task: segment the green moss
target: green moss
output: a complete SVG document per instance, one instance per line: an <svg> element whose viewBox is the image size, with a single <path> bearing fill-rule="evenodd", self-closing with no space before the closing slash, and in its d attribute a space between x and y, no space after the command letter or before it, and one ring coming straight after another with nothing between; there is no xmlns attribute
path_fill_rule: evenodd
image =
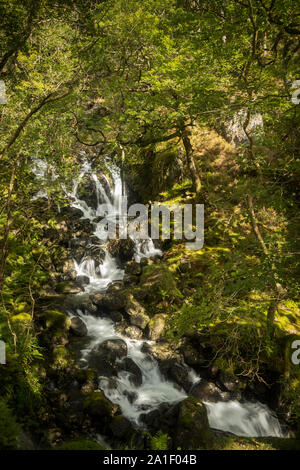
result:
<svg viewBox="0 0 300 470"><path fill-rule="evenodd" d="M62 281L58 283L57 283L55 287L56 292L59 294L63 294L68 287L69 285L69 281Z"/></svg>
<svg viewBox="0 0 300 470"><path fill-rule="evenodd" d="M300 450L300 441L296 439L292 438L277 438L273 437L259 438L247 438L232 436L229 437L220 435L216 435L214 442L214 449L217 450Z"/></svg>
<svg viewBox="0 0 300 470"><path fill-rule="evenodd" d="M58 346L54 348L53 353L53 367L57 369L62 369L68 367L73 361L73 359L69 351L63 346Z"/></svg>
<svg viewBox="0 0 300 470"><path fill-rule="evenodd" d="M51 329L57 330L57 329L61 330L65 330L69 329L71 322L70 318L65 314L59 311L55 310L46 310L43 314L43 316L45 323L46 328Z"/></svg>
<svg viewBox="0 0 300 470"><path fill-rule="evenodd" d="M11 318L11 322L14 324L27 326L31 321L31 315L27 313L23 312L16 315L13 315Z"/></svg>
<svg viewBox="0 0 300 470"><path fill-rule="evenodd" d="M161 263L157 264L153 264L144 266L140 280L140 285L145 293L146 299L150 302L160 303L163 300L169 300L171 301L177 298L181 298L182 297L180 292L176 285L176 281L173 274L169 269L167 263Z"/></svg>
<svg viewBox="0 0 300 470"><path fill-rule="evenodd" d="M95 418L105 418L113 416L117 409L117 406L111 403L104 395L100 390L92 392L84 401L83 406L84 411L90 415Z"/></svg>
<svg viewBox="0 0 300 470"><path fill-rule="evenodd" d="M189 449L213 449L213 442L211 430L210 431L207 415L207 411L204 405L195 397L187 397L180 405L179 419L178 421L176 437L176 446L186 450Z"/></svg>

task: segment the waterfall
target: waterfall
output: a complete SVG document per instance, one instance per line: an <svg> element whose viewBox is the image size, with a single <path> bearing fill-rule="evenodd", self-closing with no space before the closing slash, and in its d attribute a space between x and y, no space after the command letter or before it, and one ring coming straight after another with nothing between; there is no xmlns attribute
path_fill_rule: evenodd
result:
<svg viewBox="0 0 300 470"><path fill-rule="evenodd" d="M108 318L103 318L79 309L74 313L83 320L87 327L89 340L81 351L81 361L83 367L87 367L91 358L101 343L108 339L120 339L127 344L127 357L132 359L141 372L141 383L135 384L132 380L130 372L123 370L119 371L112 382L108 377L99 376L99 387L110 400L119 406L123 415L138 426L142 427L141 415L156 409L162 403L175 404L186 398L188 394L176 384L169 381L161 374L158 363L154 358L143 352L143 344L151 344L151 341L130 339L116 332L112 321ZM101 201L105 202L110 209L111 214L118 215L121 222L123 215L121 201L122 191L126 191L126 186L122 184L121 174L119 169L113 162L105 160L105 165L110 174L112 183L102 174L102 180L107 184L103 185L89 162L84 161L78 180L74 180L72 191L65 194L72 200L71 205L81 210L83 214L82 219L89 219L94 224L94 234L99 240L105 251L105 255L102 264L98 265L91 255L86 255L78 264L74 259L74 264L78 275L88 276L90 283L84 287L87 293L103 292L114 281L123 279L124 271L119 267L117 262L105 248L105 241L100 238L99 222L97 218ZM267 406L257 402L246 402L231 401L215 403L205 403L207 408L209 423L212 428L230 432L240 436L279 436L284 437L284 433L276 416ZM96 191L97 205L96 209L90 206L78 196L78 188L80 179L88 174L94 182ZM149 238L145 240L135 240L135 258L138 262L144 257L163 254L160 250L155 247L153 241ZM45 164L35 160L35 173L38 178L45 178ZM186 366L186 372L192 384L202 380L195 371Z"/></svg>

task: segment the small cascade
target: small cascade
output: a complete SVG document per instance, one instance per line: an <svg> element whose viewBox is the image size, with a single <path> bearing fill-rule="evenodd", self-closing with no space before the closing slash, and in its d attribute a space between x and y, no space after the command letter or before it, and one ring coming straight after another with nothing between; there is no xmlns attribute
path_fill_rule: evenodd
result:
<svg viewBox="0 0 300 470"><path fill-rule="evenodd" d="M119 405L123 415L136 424L142 426L139 416L143 413L149 412L157 408L161 403L166 402L173 404L177 403L187 397L186 393L173 383L167 380L161 375L157 361L142 351L143 343L151 344L151 341L141 340L134 340L117 333L115 331L113 322L108 318L97 318L92 315L84 313L78 309L77 314L85 323L88 329L88 333L90 338L90 343L82 352L82 359L83 365L88 365L89 359L100 344L107 339L121 339L126 343L128 351L127 357L132 359L142 373L142 380L140 385L136 385L132 382L130 372L124 371L120 371L116 379L112 388L110 379L106 377L99 377L99 386L104 392L106 396L114 403Z"/></svg>
<svg viewBox="0 0 300 470"><path fill-rule="evenodd" d="M208 413L209 422L211 427L220 430L226 431L239 436L262 437L266 437L270 436L275 437L286 437L276 416L267 406L259 402L245 402L241 403L237 401L227 401L229 402L205 403Z"/></svg>
<svg viewBox="0 0 300 470"><path fill-rule="evenodd" d="M67 195L72 199L71 206L81 210L83 214L82 218L90 220L94 226L94 235L105 245L105 240L101 239L102 231L100 227L101 222L96 219L101 215L100 208L100 204L105 203L109 213L107 218L117 216L119 231L122 231L122 222L124 219L124 208L122 204L122 196L127 197L127 193L126 186L122 182L120 169L111 161L106 160L105 165L110 174L113 184L111 185L107 177L102 175L107 185L103 185L97 175L93 170L89 162L84 161L78 178L73 183L73 191ZM90 282L85 288L86 292L95 292L107 287L111 282L123 279L124 272L118 265L116 260L106 251L104 259L98 270L90 258L83 258L79 264L74 261L76 272L80 275L84 275L90 277ZM78 197L78 191L79 181L86 175L90 175L95 184L97 199L97 208L94 209L88 206L86 202ZM135 244L135 259L138 263L143 257L162 256L161 250L155 247L152 239L148 238L145 240L134 240Z"/></svg>

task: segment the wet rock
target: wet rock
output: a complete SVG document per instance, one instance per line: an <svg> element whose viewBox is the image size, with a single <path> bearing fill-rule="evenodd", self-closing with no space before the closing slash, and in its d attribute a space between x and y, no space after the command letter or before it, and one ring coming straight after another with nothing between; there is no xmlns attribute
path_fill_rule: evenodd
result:
<svg viewBox="0 0 300 470"><path fill-rule="evenodd" d="M109 316L112 320L114 322L122 322L123 320L123 316L121 312L117 311L110 311Z"/></svg>
<svg viewBox="0 0 300 470"><path fill-rule="evenodd" d="M130 422L124 416L120 415L113 417L111 422L110 425L110 429L114 437L119 438L124 438L128 439L133 434L134 430Z"/></svg>
<svg viewBox="0 0 300 470"><path fill-rule="evenodd" d="M237 377L236 377L232 374L226 371L222 370L220 370L218 376L218 381L222 388L228 391L232 392L236 392L239 388L239 381Z"/></svg>
<svg viewBox="0 0 300 470"><path fill-rule="evenodd" d="M76 373L75 377L79 384L81 393L84 395L88 395L94 391L98 388L98 375L96 370L94 369L79 369Z"/></svg>
<svg viewBox="0 0 300 470"><path fill-rule="evenodd" d="M68 217L73 218L77 218L79 219L84 215L82 211L80 209L67 205L69 206L63 206L61 209L61 214Z"/></svg>
<svg viewBox="0 0 300 470"><path fill-rule="evenodd" d="M96 420L107 420L111 419L118 409L117 405L112 404L104 395L100 390L98 390L91 393L85 400L83 404L83 408L86 414L87 414Z"/></svg>
<svg viewBox="0 0 300 470"><path fill-rule="evenodd" d="M212 449L212 433L209 426L206 407L196 397L188 397L179 404L179 413L175 437L174 439L176 448L178 445L183 449Z"/></svg>
<svg viewBox="0 0 300 470"><path fill-rule="evenodd" d="M105 294L95 294L91 299L93 303L99 307L106 308L106 309L115 311L120 310L125 306L126 302L126 298L125 293L120 290L119 292L108 292Z"/></svg>
<svg viewBox="0 0 300 470"><path fill-rule="evenodd" d="M149 316L147 315L143 306L134 298L132 294L130 294L127 300L125 308L126 313L129 315L131 324L140 328L143 329L146 327L150 320Z"/></svg>
<svg viewBox="0 0 300 470"><path fill-rule="evenodd" d="M87 328L85 324L81 318L77 317L73 317L71 320L70 331L75 335L81 337L86 336L88 332Z"/></svg>
<svg viewBox="0 0 300 470"><path fill-rule="evenodd" d="M131 375L130 380L136 387L140 386L142 383L142 375L141 371L137 365L132 358L127 357L122 360L121 366L123 370L130 372Z"/></svg>
<svg viewBox="0 0 300 470"><path fill-rule="evenodd" d="M201 367L205 366L209 362L205 358L202 353L188 344L183 344L185 345L181 348L185 363L190 366L193 367L197 367L195 366Z"/></svg>
<svg viewBox="0 0 300 470"><path fill-rule="evenodd" d="M109 241L107 245L107 249L112 256L114 257L118 257L122 263L130 260L133 258L135 249L135 245L134 241L130 238L126 238L128 239L113 239Z"/></svg>
<svg viewBox="0 0 300 470"><path fill-rule="evenodd" d="M126 263L125 268L125 273L132 276L138 276L141 274L142 270L140 263L139 263L135 261L130 261Z"/></svg>
<svg viewBox="0 0 300 470"><path fill-rule="evenodd" d="M129 402L130 403L132 404L137 398L138 397L137 393L136 393L132 391L126 390L123 392L124 394L127 398Z"/></svg>
<svg viewBox="0 0 300 470"><path fill-rule="evenodd" d="M87 174L85 174L81 182L79 183L77 192L78 198L86 202L86 204L96 210L98 202L97 197L97 192L95 183L91 175Z"/></svg>
<svg viewBox="0 0 300 470"><path fill-rule="evenodd" d="M80 286L84 286L89 284L90 282L90 280L88 276L82 275L78 275L80 276L77 276L75 280L76 284L78 284Z"/></svg>
<svg viewBox="0 0 300 470"><path fill-rule="evenodd" d="M157 314L150 320L149 325L149 339L153 341L156 341L162 338L165 330L165 324L167 316L168 315L162 314Z"/></svg>
<svg viewBox="0 0 300 470"><path fill-rule="evenodd" d="M170 343L164 342L161 342L153 344L144 343L142 347L142 352L149 354L154 357L157 361L161 363L163 361L169 359L174 359L174 355L179 361L179 356L175 353Z"/></svg>
<svg viewBox="0 0 300 470"><path fill-rule="evenodd" d="M69 282L65 284L61 283L56 286L56 290L58 293L71 294L76 294L81 293L83 289L74 282Z"/></svg>
<svg viewBox="0 0 300 470"><path fill-rule="evenodd" d="M99 313L98 310L97 306L90 301L87 301L84 305L84 312L90 314L94 314Z"/></svg>
<svg viewBox="0 0 300 470"><path fill-rule="evenodd" d="M205 380L201 380L201 381L194 385L188 394L197 398L198 400L206 402L211 402L215 403L221 401L228 401L230 398L230 393L223 392L213 383Z"/></svg>
<svg viewBox="0 0 300 470"><path fill-rule="evenodd" d="M67 260L62 267L63 276L63 280L67 280L65 281L71 280L75 280L77 276L77 273L75 269L74 264L72 260Z"/></svg>
<svg viewBox="0 0 300 470"><path fill-rule="evenodd" d="M126 328L125 329L124 334L129 337L133 339L141 339L143 334L142 330L136 326L132 325L131 325Z"/></svg>
<svg viewBox="0 0 300 470"><path fill-rule="evenodd" d="M161 363L160 368L161 373L164 375L167 380L174 382L177 384L188 393L192 385L191 381L189 380L188 375L186 368L173 359L167 359Z"/></svg>
<svg viewBox="0 0 300 470"><path fill-rule="evenodd" d="M172 405L169 403L161 403L158 408L151 411L147 413L142 413L140 416L141 421L146 424L149 429L150 429L152 433L158 430L169 433L176 427L178 418L179 408L177 405Z"/></svg>
<svg viewBox="0 0 300 470"><path fill-rule="evenodd" d="M117 359L121 359L126 356L127 356L127 347L126 342L121 339L109 339L100 344L98 348L98 354L102 356L102 358L103 358L112 363L116 361Z"/></svg>

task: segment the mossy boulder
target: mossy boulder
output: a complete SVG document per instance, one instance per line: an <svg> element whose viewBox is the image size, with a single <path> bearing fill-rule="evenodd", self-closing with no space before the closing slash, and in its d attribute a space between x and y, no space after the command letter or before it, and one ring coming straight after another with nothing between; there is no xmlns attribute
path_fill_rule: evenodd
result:
<svg viewBox="0 0 300 470"><path fill-rule="evenodd" d="M147 326L150 320L149 316L147 315L144 307L136 300L132 294L129 294L126 304L125 309L126 312L129 316L131 325L133 325L143 329Z"/></svg>
<svg viewBox="0 0 300 470"><path fill-rule="evenodd" d="M63 346L68 343L68 333L71 325L71 321L69 317L65 314L57 310L46 310L42 315L41 319L44 329L44 333L46 336L48 341L53 345L61 345Z"/></svg>
<svg viewBox="0 0 300 470"><path fill-rule="evenodd" d="M150 321L148 326L149 330L149 339L153 341L156 341L162 338L164 334L165 330L165 325L167 316L164 314L156 314Z"/></svg>
<svg viewBox="0 0 300 470"><path fill-rule="evenodd" d="M112 418L110 425L110 429L114 437L121 439L126 438L126 440L130 439L134 432L134 430L130 422L125 417L121 415L117 415Z"/></svg>
<svg viewBox="0 0 300 470"><path fill-rule="evenodd" d="M91 368L87 369L78 369L75 374L75 377L78 382L80 386L80 390L83 395L89 395L98 388L98 375L96 370Z"/></svg>
<svg viewBox="0 0 300 470"><path fill-rule="evenodd" d="M83 408L86 414L87 414L93 419L98 422L99 421L105 423L112 418L117 411L118 407L109 401L104 395L102 391L98 390L88 395L85 400L83 404Z"/></svg>
<svg viewBox="0 0 300 470"><path fill-rule="evenodd" d="M52 356L53 363L52 364L52 368L57 369L64 369L69 367L73 363L73 359L70 353L66 347L62 345L58 346L57 346L53 349Z"/></svg>
<svg viewBox="0 0 300 470"><path fill-rule="evenodd" d="M61 312L57 310L46 310L43 314L44 323L46 328L48 329L57 330L67 330L70 328L71 322L70 318L64 313Z"/></svg>
<svg viewBox="0 0 300 470"><path fill-rule="evenodd" d="M113 257L118 257L123 263L132 259L134 255L135 245L134 241L130 238L126 239L113 239L109 241L107 245L107 249L109 252Z"/></svg>
<svg viewBox="0 0 300 470"><path fill-rule="evenodd" d="M196 398L192 397L188 397L180 403L179 414L175 439L176 446L184 450L209 449L213 449L213 442L212 433L209 427L206 406Z"/></svg>
<svg viewBox="0 0 300 470"><path fill-rule="evenodd" d="M13 326L17 331L21 331L29 325L32 319L30 314L23 312L12 316L10 320Z"/></svg>

